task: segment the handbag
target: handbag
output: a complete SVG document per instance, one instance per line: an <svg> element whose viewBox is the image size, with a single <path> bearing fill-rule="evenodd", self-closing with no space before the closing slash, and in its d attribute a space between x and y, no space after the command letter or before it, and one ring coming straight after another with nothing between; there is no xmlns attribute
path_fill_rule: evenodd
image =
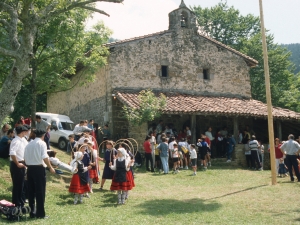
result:
<svg viewBox="0 0 300 225"><path fill-rule="evenodd" d="M184 154L187 154L189 151L186 147L182 146L181 145L181 149Z"/></svg>

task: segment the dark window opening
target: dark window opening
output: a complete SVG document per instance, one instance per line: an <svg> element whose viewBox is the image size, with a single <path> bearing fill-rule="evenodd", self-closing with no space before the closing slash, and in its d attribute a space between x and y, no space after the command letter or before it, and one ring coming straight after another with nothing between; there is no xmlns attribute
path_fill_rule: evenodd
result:
<svg viewBox="0 0 300 225"><path fill-rule="evenodd" d="M168 77L168 66L161 66L161 76L164 77Z"/></svg>
<svg viewBox="0 0 300 225"><path fill-rule="evenodd" d="M207 69L203 69L203 79L205 80L209 80L210 79L209 74L209 70Z"/></svg>

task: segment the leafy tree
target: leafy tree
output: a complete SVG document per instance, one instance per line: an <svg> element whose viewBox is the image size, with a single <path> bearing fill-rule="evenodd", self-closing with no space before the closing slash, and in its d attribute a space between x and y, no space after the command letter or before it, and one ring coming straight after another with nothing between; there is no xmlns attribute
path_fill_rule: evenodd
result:
<svg viewBox="0 0 300 225"><path fill-rule="evenodd" d="M1 40L6 40L0 43L0 59L8 58L8 62L7 65L10 65L9 73L0 79L2 83L0 95L0 121L3 121L6 116L10 113L11 107L14 103L16 97L21 88L22 83L25 77L32 73L34 65L32 61L36 56L34 53L34 44L40 27L60 16L68 13L72 14L72 9L83 9L107 15L109 15L103 11L95 8L94 2L105 2L120 3L124 0L79 0L75 1L63 0L58 1L48 0L25 0L21 1L15 0L2 0L0 3L0 28Z"/></svg>
<svg viewBox="0 0 300 225"><path fill-rule="evenodd" d="M259 18L249 14L249 15L244 16L240 14L239 10L229 7L226 2L222 2L215 6L210 8L202 8L199 6L195 6L191 8L197 16L198 23L209 36L245 54L255 59L259 62L257 67L250 69L251 88L252 98L265 102L266 102L264 69L260 27L260 22ZM272 102L274 106L287 107L296 111L297 106L286 101L285 95L292 95L297 96L299 92L298 88L293 87L293 81L294 77L292 71L294 67L292 63L289 59L291 53L275 43L272 35L268 34L267 39L269 62Z"/></svg>
<svg viewBox="0 0 300 225"><path fill-rule="evenodd" d="M138 97L139 103L139 107L137 108L123 106L123 110L124 116L133 126L139 126L146 122L151 121L152 121L156 118L160 117L161 114L166 105L166 97L162 94L159 95L159 97L156 97L154 93L150 90L144 90L139 93Z"/></svg>
<svg viewBox="0 0 300 225"><path fill-rule="evenodd" d="M292 52L292 54L290 58L290 59L295 65L296 66L295 71L294 73L297 74L300 72L300 43L294 43L292 44L283 44L282 47L284 47L288 49L288 50ZM299 75L300 77L300 74Z"/></svg>

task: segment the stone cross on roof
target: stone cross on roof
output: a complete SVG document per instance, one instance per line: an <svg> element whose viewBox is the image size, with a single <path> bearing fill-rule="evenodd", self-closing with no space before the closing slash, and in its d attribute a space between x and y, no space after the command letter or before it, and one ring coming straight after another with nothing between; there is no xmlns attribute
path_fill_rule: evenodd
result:
<svg viewBox="0 0 300 225"><path fill-rule="evenodd" d="M181 0L181 3L179 7L186 7L185 2L184 4L184 0Z"/></svg>

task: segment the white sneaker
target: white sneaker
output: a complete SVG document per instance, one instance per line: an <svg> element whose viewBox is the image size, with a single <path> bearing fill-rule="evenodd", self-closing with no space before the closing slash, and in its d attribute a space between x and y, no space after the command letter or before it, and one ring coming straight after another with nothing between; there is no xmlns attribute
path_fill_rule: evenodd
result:
<svg viewBox="0 0 300 225"><path fill-rule="evenodd" d="M208 162L208 166L211 166L211 162Z"/></svg>
<svg viewBox="0 0 300 225"><path fill-rule="evenodd" d="M187 165L185 168L187 171L189 169Z"/></svg>
<svg viewBox="0 0 300 225"><path fill-rule="evenodd" d="M226 161L227 163L232 161L230 159Z"/></svg>
<svg viewBox="0 0 300 225"><path fill-rule="evenodd" d="M204 167L205 172L207 169L207 167Z"/></svg>

